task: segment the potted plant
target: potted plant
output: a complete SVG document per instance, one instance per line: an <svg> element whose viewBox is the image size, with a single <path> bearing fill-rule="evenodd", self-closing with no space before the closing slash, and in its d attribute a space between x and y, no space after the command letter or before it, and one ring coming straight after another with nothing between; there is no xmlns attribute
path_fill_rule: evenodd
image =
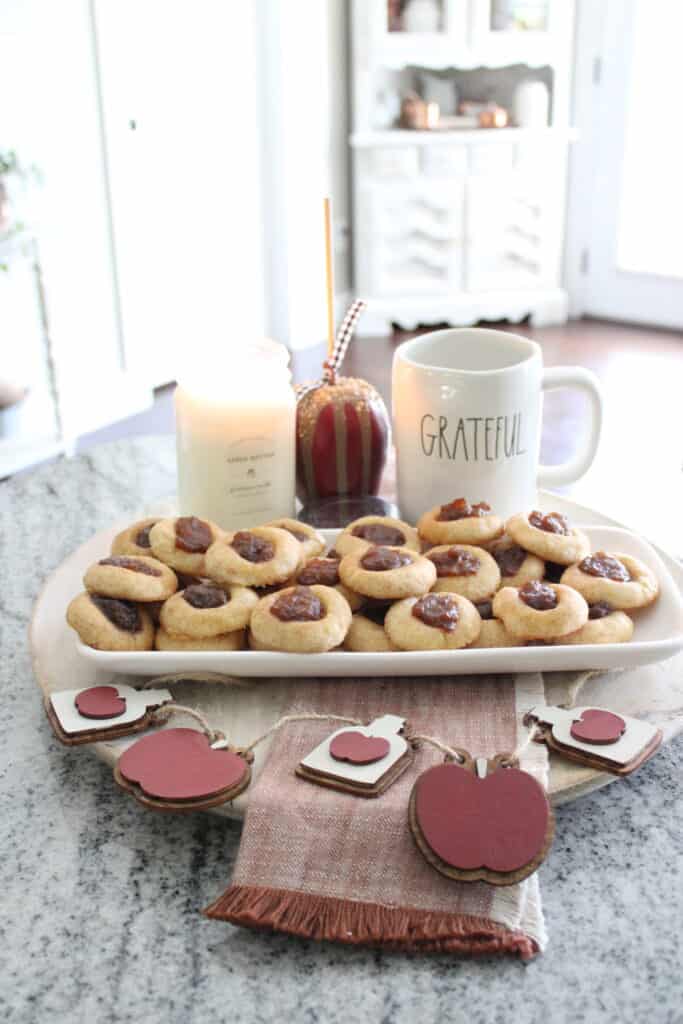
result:
<svg viewBox="0 0 683 1024"><path fill-rule="evenodd" d="M11 150L4 150L0 149L0 232L4 232L8 231L10 224L10 207L9 196L6 179L11 175L17 175L21 174L21 169L15 151Z"/></svg>

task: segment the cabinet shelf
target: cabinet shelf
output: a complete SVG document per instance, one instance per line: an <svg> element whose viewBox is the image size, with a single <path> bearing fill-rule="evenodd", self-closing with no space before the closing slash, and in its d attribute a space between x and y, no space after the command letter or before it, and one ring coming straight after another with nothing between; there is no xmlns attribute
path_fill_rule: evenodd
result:
<svg viewBox="0 0 683 1024"><path fill-rule="evenodd" d="M476 68L501 68L522 63L532 69L548 65L553 66L561 60L561 55L547 40L535 38L516 41L511 45L508 40L495 41L482 48L475 48L455 42L451 36L444 34L385 41L372 56L376 65L391 70L400 70L408 66L415 66L437 71L450 69L469 70Z"/></svg>
<svg viewBox="0 0 683 1024"><path fill-rule="evenodd" d="M351 133L349 140L352 148L362 148L395 145L428 146L458 143L466 144L475 142L496 143L555 139L562 143L574 140L577 135L575 127L553 127L530 129L513 127L493 129L468 129L445 131L429 131L394 129L383 129Z"/></svg>

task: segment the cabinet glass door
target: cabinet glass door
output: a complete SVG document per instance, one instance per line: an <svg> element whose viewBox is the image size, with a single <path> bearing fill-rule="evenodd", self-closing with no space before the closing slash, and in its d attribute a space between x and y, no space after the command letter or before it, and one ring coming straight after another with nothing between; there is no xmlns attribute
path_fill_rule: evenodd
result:
<svg viewBox="0 0 683 1024"><path fill-rule="evenodd" d="M548 28L549 5L548 0L490 0L489 30L493 32L545 32Z"/></svg>
<svg viewBox="0 0 683 1024"><path fill-rule="evenodd" d="M471 0L472 36L474 46L493 46L497 58L512 63L521 57L523 61L524 54L537 43L542 49L533 57L546 63L549 55L546 48L550 39L558 41L571 31L572 5L570 0ZM503 47L511 46L514 52L506 53Z"/></svg>
<svg viewBox="0 0 683 1024"><path fill-rule="evenodd" d="M446 0L386 0L387 14L387 31L392 32L401 32L414 34L433 33L446 31Z"/></svg>

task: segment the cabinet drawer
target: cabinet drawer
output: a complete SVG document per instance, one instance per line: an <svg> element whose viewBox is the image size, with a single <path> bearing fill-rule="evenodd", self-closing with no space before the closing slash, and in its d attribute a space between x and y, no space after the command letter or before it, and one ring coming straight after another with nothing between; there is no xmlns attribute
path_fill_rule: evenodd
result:
<svg viewBox="0 0 683 1024"><path fill-rule="evenodd" d="M462 244L454 242L431 245L418 241L405 240L401 245L384 244L377 246L372 273L373 294L390 296L411 294L418 295L445 295L461 290L464 273Z"/></svg>
<svg viewBox="0 0 683 1024"><path fill-rule="evenodd" d="M468 170L468 147L464 145L437 145L433 146L425 146L422 152L422 170L424 174L431 176L466 175Z"/></svg>
<svg viewBox="0 0 683 1024"><path fill-rule="evenodd" d="M507 179L487 178L469 181L467 192L467 259L466 280L468 290L475 291L539 286L548 282L552 275L549 251L552 229L546 210L545 196L540 190L531 197L526 182L512 175Z"/></svg>
<svg viewBox="0 0 683 1024"><path fill-rule="evenodd" d="M476 175L503 174L513 169L514 159L514 145L505 143L492 142L483 144L475 144L470 147L470 173Z"/></svg>
<svg viewBox="0 0 683 1024"><path fill-rule="evenodd" d="M370 153L370 166L371 172L375 177L386 178L408 178L416 176L419 172L420 165L418 148L412 146L379 147Z"/></svg>
<svg viewBox="0 0 683 1024"><path fill-rule="evenodd" d="M376 186L367 193L367 209L374 235L379 238L395 240L404 236L417 235L427 239L444 240L456 240L462 238L464 231L464 182L456 180L443 183L433 182L402 186Z"/></svg>
<svg viewBox="0 0 683 1024"><path fill-rule="evenodd" d="M467 251L466 278L467 291L476 292L541 287L545 282L546 276L540 256L538 258L520 253L512 246L506 247L504 239L494 246L470 246Z"/></svg>

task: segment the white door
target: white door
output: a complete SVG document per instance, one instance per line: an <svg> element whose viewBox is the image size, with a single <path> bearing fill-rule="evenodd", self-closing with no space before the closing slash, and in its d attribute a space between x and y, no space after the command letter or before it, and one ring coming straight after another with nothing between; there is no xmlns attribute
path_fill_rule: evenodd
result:
<svg viewBox="0 0 683 1024"><path fill-rule="evenodd" d="M578 294L575 312L683 329L683 202L680 195L683 178L683 146L680 139L680 98L683 93L683 61L679 52L683 31L683 4L664 0L605 0L582 5L577 37L577 117L580 136L573 172L570 230L573 241L568 272Z"/></svg>
<svg viewBox="0 0 683 1024"><path fill-rule="evenodd" d="M122 348L118 305L112 259L108 200L89 0L0 0L0 146L16 150L23 163L38 167L41 178L18 193L20 219L27 223L27 236L35 236L42 271L48 332L52 345L55 386L61 416L62 440L70 445L75 438L140 411L151 403L151 393L129 369ZM34 280L30 285L18 283L14 316L0 295L0 350L6 375L25 377L31 396L25 407L12 412L12 429L7 428L8 446L16 441L19 460L31 461L24 440L42 432L53 415L49 398L39 410L39 395L45 393L48 370ZM0 460L0 471L13 472L20 463ZM5 288L12 287L13 276L4 279Z"/></svg>
<svg viewBox="0 0 683 1024"><path fill-rule="evenodd" d="M96 0L94 7L112 207L112 222L126 364L137 377L155 386L175 378L200 341L223 347L263 332L264 310L258 102L254 4L209 0Z"/></svg>

